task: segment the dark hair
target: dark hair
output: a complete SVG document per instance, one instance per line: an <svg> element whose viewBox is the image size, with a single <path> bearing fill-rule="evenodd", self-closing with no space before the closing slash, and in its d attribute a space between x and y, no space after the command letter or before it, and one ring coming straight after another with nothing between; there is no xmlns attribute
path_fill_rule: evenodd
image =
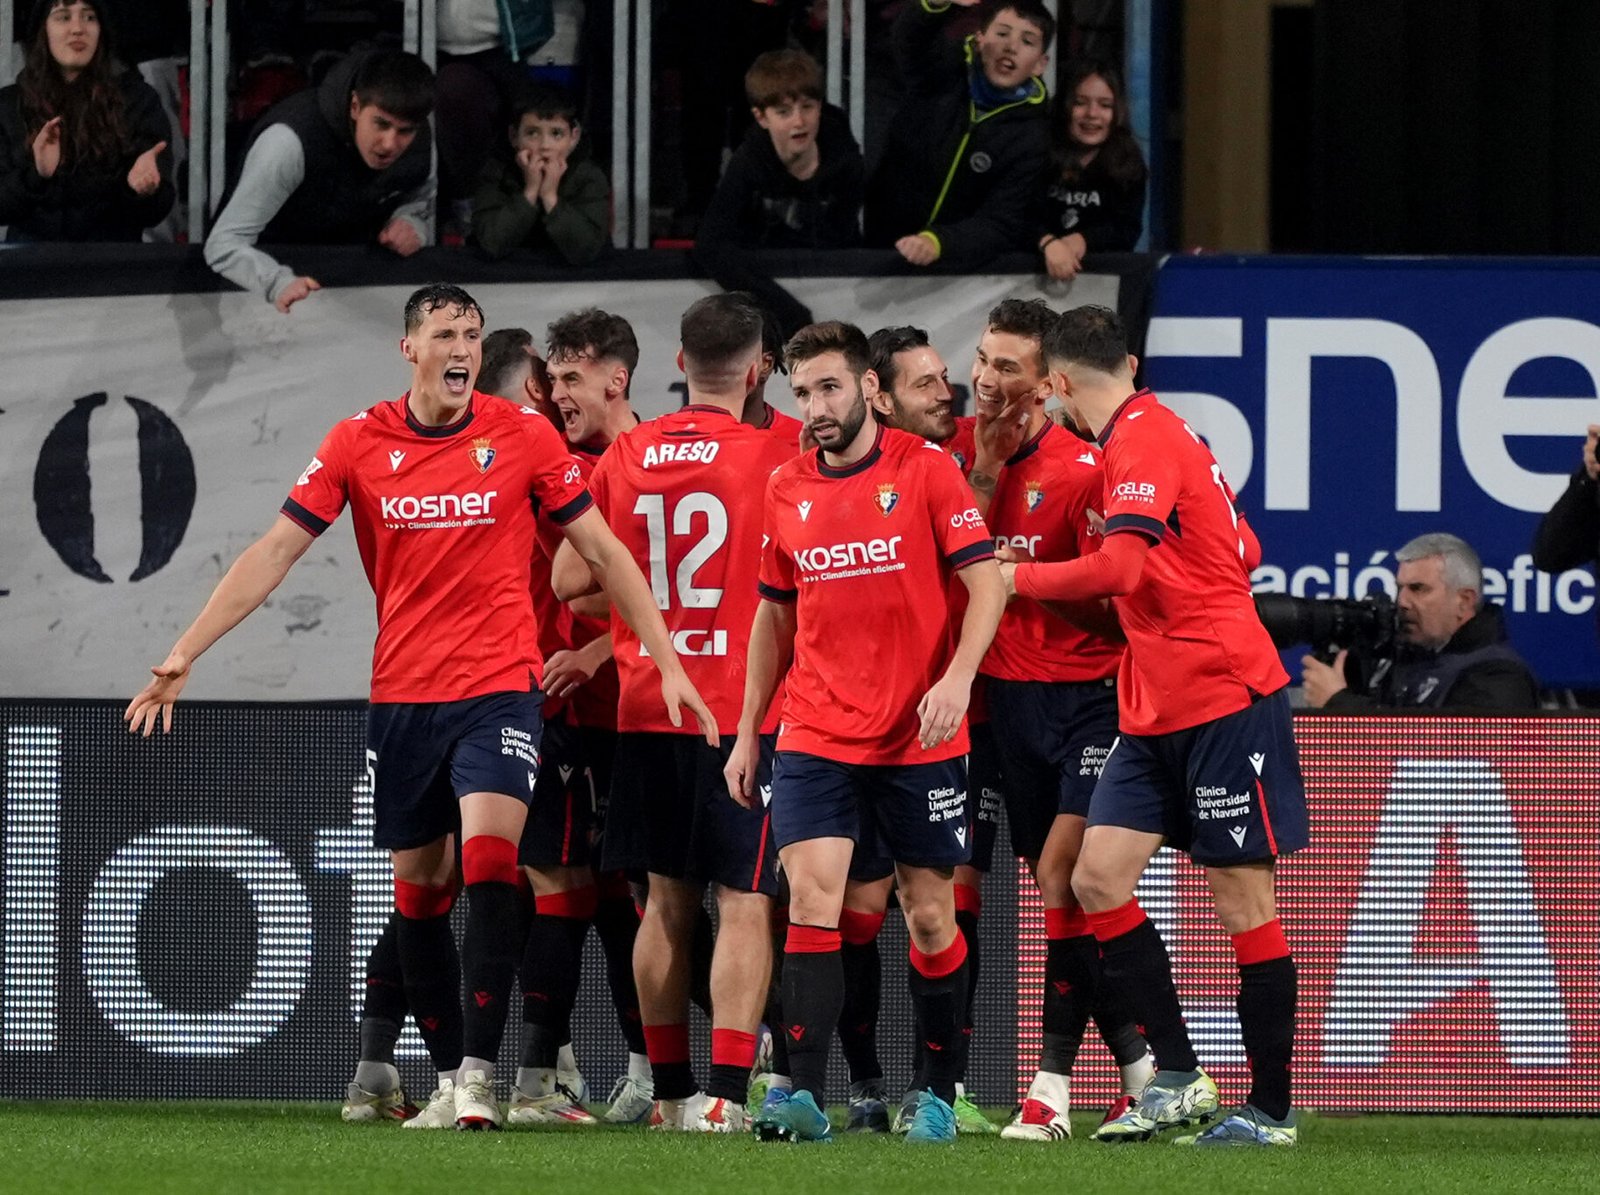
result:
<svg viewBox="0 0 1600 1195"><path fill-rule="evenodd" d="M1127 339L1122 322L1116 312L1103 306L1087 305L1069 309L1057 318L1045 337L1043 344L1045 358L1053 368L1080 364L1110 375L1118 373L1126 366L1128 353Z"/></svg>
<svg viewBox="0 0 1600 1195"><path fill-rule="evenodd" d="M879 329L869 336L871 366L878 379L881 389L892 392L898 379L898 369L893 358L900 352L930 345L928 334L922 329L911 326L893 326Z"/></svg>
<svg viewBox="0 0 1600 1195"><path fill-rule="evenodd" d="M798 364L831 352L843 353L850 372L859 378L872 367L871 350L866 335L856 326L840 321L823 321L802 327L787 343L784 351L785 361L791 373Z"/></svg>
<svg viewBox="0 0 1600 1195"><path fill-rule="evenodd" d="M1020 19L1036 26L1040 32L1043 46L1047 49L1053 40L1056 29L1056 19L1040 0L984 0L979 9L980 30L986 30L1003 11L1010 10Z"/></svg>
<svg viewBox="0 0 1600 1195"><path fill-rule="evenodd" d="M482 342L482 362L479 371L477 389L482 392L512 399L507 383L518 367L528 359L533 339L530 332L521 328L504 328L485 335Z"/></svg>
<svg viewBox="0 0 1600 1195"><path fill-rule="evenodd" d="M773 359L774 372L787 373L787 367L784 361L784 341L781 325L769 309L763 307L762 349L763 355L770 354Z"/></svg>
<svg viewBox="0 0 1600 1195"><path fill-rule="evenodd" d="M579 106L569 91L552 84L534 81L519 88L510 107L510 123L513 128L518 127L525 116L532 115L540 119L564 119L569 125L578 126Z"/></svg>
<svg viewBox="0 0 1600 1195"><path fill-rule="evenodd" d="M1041 373L1046 371L1043 347L1045 339L1058 320L1056 313L1041 300L1005 299L989 311L987 318L987 327L999 332L1015 335L1034 341L1038 348Z"/></svg>
<svg viewBox="0 0 1600 1195"><path fill-rule="evenodd" d="M361 107L373 105L400 119L418 123L425 121L434 106L434 74L421 58L411 53L397 50L379 50L366 57L357 68L352 84L352 91Z"/></svg>
<svg viewBox="0 0 1600 1195"><path fill-rule="evenodd" d="M631 375L639 361L639 349L633 329L625 318L595 308L587 308L566 314L550 324L547 330L547 360L553 363L571 360L591 353L595 360L614 360L624 365Z"/></svg>
<svg viewBox="0 0 1600 1195"><path fill-rule="evenodd" d="M461 287L445 283L430 283L416 290L408 299L404 309L405 327L408 335L417 330L427 315L438 309L449 309L450 318L454 319L469 313L476 313L481 326L485 321L483 309L473 297Z"/></svg>
<svg viewBox="0 0 1600 1195"><path fill-rule="evenodd" d="M811 55L799 49L779 49L757 55L746 73L744 83L747 99L753 107L762 109L778 105L785 100L808 98L821 101L824 97L822 68Z"/></svg>
<svg viewBox="0 0 1600 1195"><path fill-rule="evenodd" d="M1099 59L1083 59L1070 64L1053 101L1051 124L1053 175L1065 182L1075 182L1085 170L1079 159L1084 147L1073 141L1071 134L1071 115L1077 89L1087 79L1097 76L1104 80L1113 95L1113 116L1106 140L1098 151L1097 157L1112 180L1125 186L1134 183L1146 175L1147 169L1143 154L1129 124L1121 74L1112 64Z"/></svg>
<svg viewBox="0 0 1600 1195"><path fill-rule="evenodd" d="M696 301L687 308L680 321L680 342L686 363L709 371L731 364L738 354L759 345L763 334L763 316L760 308L746 293L730 292L711 295Z"/></svg>
<svg viewBox="0 0 1600 1195"><path fill-rule="evenodd" d="M62 170L69 171L85 165L117 166L131 148L119 78L124 68L114 57L112 26L102 5L83 0L94 12L100 29L95 54L73 83L66 82L50 51L47 30L49 16L57 7L68 7L77 0L41 0L34 10L35 30L17 84L26 140L23 148L25 155L39 131L51 118L61 117Z"/></svg>

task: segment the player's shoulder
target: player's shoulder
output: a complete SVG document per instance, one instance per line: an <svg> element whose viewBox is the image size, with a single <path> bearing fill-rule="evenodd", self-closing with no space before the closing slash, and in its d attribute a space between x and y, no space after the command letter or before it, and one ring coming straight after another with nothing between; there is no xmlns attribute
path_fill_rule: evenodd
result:
<svg viewBox="0 0 1600 1195"><path fill-rule="evenodd" d="M531 405L520 403L496 395L475 392L472 400L475 421L480 421L484 426L514 425L520 428L539 428L543 430L555 431L548 418Z"/></svg>
<svg viewBox="0 0 1600 1195"><path fill-rule="evenodd" d="M1039 443L1040 456L1058 470L1072 474L1098 471L1104 466L1104 451L1095 443L1082 438L1070 429L1051 424L1045 431Z"/></svg>

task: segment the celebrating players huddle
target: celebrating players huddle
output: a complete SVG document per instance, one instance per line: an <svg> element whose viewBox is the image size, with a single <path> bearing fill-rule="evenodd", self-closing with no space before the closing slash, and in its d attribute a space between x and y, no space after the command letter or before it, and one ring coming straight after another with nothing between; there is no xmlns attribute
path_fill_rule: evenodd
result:
<svg viewBox="0 0 1600 1195"><path fill-rule="evenodd" d="M595 925L629 1058L605 1119L801 1143L832 1139L823 1093L831 1038L838 1031L851 1075L847 1130L889 1131L891 1123L874 1033L880 980L876 938L893 892L908 924L917 1073L893 1124L911 1142L953 1142L959 1132L995 1131L962 1089L980 952L979 915L1000 804L1043 900L1047 946L1039 1071L1002 1137L1045 1142L1069 1138L1069 1079L1090 1018L1121 1068L1123 1093L1093 1134L1098 1141L1169 1139L1202 1146L1294 1144L1289 1078L1296 1005L1296 969L1275 910L1274 861L1308 842L1284 673L1249 596L1259 548L1206 444L1135 378L1115 313L1008 299L991 311L974 355L975 418L956 419L945 364L919 330L813 323L780 347L748 295L715 294L684 312L678 360L689 394L680 411L641 423L627 398L639 348L625 319L591 308L551 324L546 360L511 330L483 338L484 312L460 287L431 285L410 297L401 348L414 373L407 394L344 419L325 438L267 533L240 556L125 715L132 730L165 729L195 659L259 605L347 505L378 607L367 755L376 808L374 842L394 859L395 911L373 950L346 1120L471 1129L513 1124L595 1124L569 1042L586 934ZM1252 1078L1245 1100L1227 1116L1188 1039L1163 940L1133 896L1140 874L1162 844L1185 851L1204 872L1240 965L1239 1020ZM434 1095L419 1112L402 1092L393 1047L410 1014L439 1073ZM525 1051L503 1111L494 1069L519 976ZM690 1056L690 1003L711 1019L711 1053L702 1085ZM800 423L765 404L767 377L787 366ZM461 890L468 899L459 947L449 917Z"/></svg>

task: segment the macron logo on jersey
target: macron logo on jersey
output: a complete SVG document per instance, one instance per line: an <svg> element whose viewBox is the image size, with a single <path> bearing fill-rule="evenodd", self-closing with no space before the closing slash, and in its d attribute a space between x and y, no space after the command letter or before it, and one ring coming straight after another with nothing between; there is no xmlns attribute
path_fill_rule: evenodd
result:
<svg viewBox="0 0 1600 1195"><path fill-rule="evenodd" d="M403 461L406 454L403 450L394 450L389 453L389 462L391 466L391 473L396 472Z"/></svg>
<svg viewBox="0 0 1600 1195"><path fill-rule="evenodd" d="M1093 453L1089 451L1085 451L1076 458L1077 462L1092 466L1097 464L1097 459Z"/></svg>
<svg viewBox="0 0 1600 1195"><path fill-rule="evenodd" d="M1154 483L1143 483L1130 481L1121 483L1114 488L1113 495L1114 501L1133 502L1155 505L1156 489Z"/></svg>
<svg viewBox="0 0 1600 1195"><path fill-rule="evenodd" d="M808 579L827 580L842 576L853 576L870 571L877 572L897 571L905 568L905 562L899 560L898 553L904 536L896 535L887 539L877 538L865 541L852 541L798 550L794 557L797 567ZM858 570L844 572L838 570Z"/></svg>
<svg viewBox="0 0 1600 1195"><path fill-rule="evenodd" d="M320 459L313 457L308 465L297 480L296 485L301 486L307 485L312 475L313 475L324 467Z"/></svg>
<svg viewBox="0 0 1600 1195"><path fill-rule="evenodd" d="M802 523L807 521L813 505L811 499L797 503L797 510Z"/></svg>

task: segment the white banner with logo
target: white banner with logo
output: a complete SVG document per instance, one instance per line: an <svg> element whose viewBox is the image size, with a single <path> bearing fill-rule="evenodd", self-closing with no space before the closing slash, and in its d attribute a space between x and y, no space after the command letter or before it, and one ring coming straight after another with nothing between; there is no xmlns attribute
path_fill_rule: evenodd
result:
<svg viewBox="0 0 1600 1195"><path fill-rule="evenodd" d="M398 348L408 287L327 289L284 316L255 296L237 293L0 302L0 492L9 513L0 531L0 696L121 698L137 691L238 553L270 525L285 495L329 427L342 417L404 392L410 375ZM185 693L188 697L227 700L312 700L365 697L375 628L372 599L346 519L316 542L265 606L203 657ZM958 382L966 379L985 313L1003 297L1044 298L1055 306L1117 301L1117 278L1085 275L1066 288L1027 276L798 279L785 284L821 318L845 318L869 330L892 323L924 326ZM631 320L642 350L632 394L636 410L648 417L678 406L677 327L682 309L714 288L700 280L472 286L491 328L524 326L542 343L545 326L571 308L593 304ZM769 383L769 399L793 411L782 376Z"/></svg>

